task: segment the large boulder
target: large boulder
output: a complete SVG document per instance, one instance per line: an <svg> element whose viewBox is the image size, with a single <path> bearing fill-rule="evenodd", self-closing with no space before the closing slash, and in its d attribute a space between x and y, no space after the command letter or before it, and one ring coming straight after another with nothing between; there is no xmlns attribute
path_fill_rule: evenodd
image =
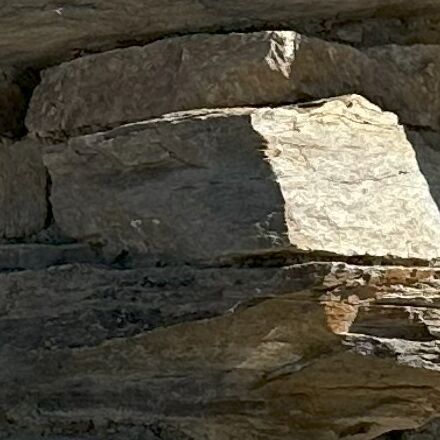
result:
<svg viewBox="0 0 440 440"><path fill-rule="evenodd" d="M55 221L67 236L89 243L108 256L144 255L167 260L211 260L221 258L237 258L285 251L346 256L362 255L429 260L440 256L440 215L437 201L419 167L416 154L396 116L381 110L359 96L352 95L298 106L259 109L241 108L172 114L163 118L125 126L106 132L71 139L67 144L59 144L45 149L44 160L52 180L51 202ZM430 163L439 164L439 156L433 153Z"/></svg>
<svg viewBox="0 0 440 440"><path fill-rule="evenodd" d="M30 131L38 136L58 138L115 127L123 123L139 121L171 112L193 109L288 103L306 99L328 97L351 93L360 93L385 109L397 112L403 122L416 126L440 128L439 112L440 102L436 93L440 83L439 67L440 51L439 46L383 47L369 49L362 52L352 47L302 36L293 31L219 35L198 35L167 39L142 47L133 47L81 58L58 66L43 72L42 82L33 95L27 118L27 125Z"/></svg>

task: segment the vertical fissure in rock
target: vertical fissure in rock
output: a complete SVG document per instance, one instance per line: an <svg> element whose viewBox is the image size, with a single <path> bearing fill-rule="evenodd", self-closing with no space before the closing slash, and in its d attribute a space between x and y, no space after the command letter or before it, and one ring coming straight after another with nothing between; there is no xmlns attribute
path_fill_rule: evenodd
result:
<svg viewBox="0 0 440 440"><path fill-rule="evenodd" d="M44 229L48 229L51 225L52 226L54 222L53 209L51 201L52 181L51 176L47 168L46 169L46 198L47 212L45 221L44 225Z"/></svg>

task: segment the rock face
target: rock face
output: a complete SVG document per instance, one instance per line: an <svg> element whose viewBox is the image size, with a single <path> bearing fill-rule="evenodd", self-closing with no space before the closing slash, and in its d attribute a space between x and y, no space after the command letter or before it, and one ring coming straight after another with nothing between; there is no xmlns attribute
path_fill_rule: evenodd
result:
<svg viewBox="0 0 440 440"><path fill-rule="evenodd" d="M28 72L12 68L0 68L0 143L2 138L13 138L22 135L25 130L24 125L24 119L27 109L29 95L35 85L35 75Z"/></svg>
<svg viewBox="0 0 440 440"><path fill-rule="evenodd" d="M440 412L440 135L439 3L433 0L312 1L105 0L78 1L0 1L0 440L102 440L437 440Z"/></svg>
<svg viewBox="0 0 440 440"><path fill-rule="evenodd" d="M46 271L12 273L1 277L0 309L4 317L0 318L2 348L0 381L5 392L0 398L0 408L14 435L27 432L74 433L80 438L141 438L226 439L240 437L247 439L305 439L374 438L391 428L412 428L439 411L439 351L436 328L439 322L433 308L439 298L439 270L396 267L373 268L332 263L313 263L282 268L226 269L146 269L115 271L79 266L67 266Z"/></svg>
<svg viewBox="0 0 440 440"><path fill-rule="evenodd" d="M394 114L382 112L360 96L347 96L304 106L254 109L231 109L172 115L156 120L124 126L107 132L71 139L68 144L59 144L46 151L43 158L52 180L51 201L55 221L66 235L78 240L92 242L114 257L122 253L156 256L163 259L210 260L220 257L276 252L288 250L326 252L341 255L369 255L431 260L440 256L440 215L417 161L414 149ZM434 156L432 163L440 167L440 156Z"/></svg>
<svg viewBox="0 0 440 440"><path fill-rule="evenodd" d="M437 0L374 0L367 2L355 0L278 0L275 5L271 0L225 0L221 2L206 0L163 1L159 0L75 0L52 2L44 0L3 0L1 4L0 32L0 56L3 62L24 63L51 63L70 57L83 50L102 51L118 45L128 45L138 40L147 41L172 34L181 34L208 31L228 31L261 28L278 28L286 26L303 31L334 35L338 38L354 39L373 43L378 39L383 42L393 37L411 43L420 38L423 42L438 41L438 20L440 9ZM338 33L338 25L342 25L342 30ZM362 20L371 19L370 23Z"/></svg>
<svg viewBox="0 0 440 440"><path fill-rule="evenodd" d="M44 227L47 215L46 186L46 171L38 148L31 143L22 142L12 145L8 143L0 144L0 204L2 208L0 212L0 238L14 239L34 234Z"/></svg>
<svg viewBox="0 0 440 440"><path fill-rule="evenodd" d="M360 93L385 109L397 112L404 123L438 129L440 102L436 95L440 83L438 46L382 47L360 51L348 46L306 37L293 31L219 35L196 35L164 40L146 46L118 50L81 58L47 70L43 75L42 83L34 93L27 118L27 125L30 131L41 137L61 138L74 134L91 132L172 112L197 108L276 104L353 93Z"/></svg>

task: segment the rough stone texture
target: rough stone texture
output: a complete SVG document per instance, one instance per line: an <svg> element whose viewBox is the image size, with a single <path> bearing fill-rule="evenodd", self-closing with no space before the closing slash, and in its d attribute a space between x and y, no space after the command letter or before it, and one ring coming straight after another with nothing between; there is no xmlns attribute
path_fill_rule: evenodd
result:
<svg viewBox="0 0 440 440"><path fill-rule="evenodd" d="M46 268L47 267L69 263L86 263L99 262L99 258L89 246L81 244L52 244L30 243L22 243L20 244L0 244L0 271L15 270L29 270Z"/></svg>
<svg viewBox="0 0 440 440"><path fill-rule="evenodd" d="M80 58L43 72L42 82L33 95L27 118L27 125L30 131L41 137L59 138L80 133L88 133L130 122L138 121L170 112L192 109L287 103L307 99L335 96L348 93L359 93L387 110L395 111L404 123L414 126L440 128L438 91L440 86L440 46L423 45L406 47L394 46L379 47L361 51L348 46L306 37L291 31L242 34L187 36L159 41L143 47L133 47Z"/></svg>
<svg viewBox="0 0 440 440"><path fill-rule="evenodd" d="M39 149L33 144L25 141L13 144L6 142L0 143L0 238L7 239L22 238L37 232L45 225L47 214L46 187L46 173Z"/></svg>
<svg viewBox="0 0 440 440"><path fill-rule="evenodd" d="M164 118L125 126L108 132L76 138L46 149L44 159L52 180L51 200L54 218L63 233L77 240L89 243L109 256L146 255L167 260L193 260L208 261L218 257L260 254L283 251L322 251L339 255L366 255L426 259L438 258L440 253L440 214L424 175L420 171L415 152L394 114L384 112L359 96L348 96L296 107L219 110L170 115ZM431 165L438 166L439 158L433 155Z"/></svg>
<svg viewBox="0 0 440 440"><path fill-rule="evenodd" d="M398 17L365 18L361 20L339 20L334 18L329 20L321 20L314 24L306 24L303 31L300 25L291 27L308 35L349 44L358 47L367 47L391 44L406 45L423 44L440 44L439 26L440 22L440 15L436 13L430 13L428 14L417 15L411 14L410 16Z"/></svg>
<svg viewBox="0 0 440 440"><path fill-rule="evenodd" d="M439 419L435 419L421 428L416 430L400 431L394 431L384 435L377 439L379 440L437 440L440 436L440 428Z"/></svg>
<svg viewBox="0 0 440 440"><path fill-rule="evenodd" d="M419 32L422 38L426 35L430 40L429 25L434 26L432 33L439 32L435 18L439 16L440 8L436 0L374 0L367 3L359 0L279 0L275 3L269 0L225 0L221 2L206 0L186 0L177 2L172 0L73 0L56 2L45 0L3 0L0 4L0 58L3 63L22 63L43 64L69 58L82 50L102 50L129 44L135 40L147 41L167 35L208 31L290 27L311 32L326 32L340 22L349 24L358 18L381 17L390 18L389 33L393 35L396 27L405 29L406 38L412 36L410 30L418 25L396 24L396 19L409 17L411 23L414 18L422 17L423 23ZM369 29L368 34L372 33L374 29Z"/></svg>
<svg viewBox="0 0 440 440"><path fill-rule="evenodd" d="M0 0L0 440L435 440L439 439L440 393L440 241L440 3L436 0L56 0ZM41 68L42 82L34 92Z"/></svg>
<svg viewBox="0 0 440 440"><path fill-rule="evenodd" d="M318 439L372 439L386 432L417 427L439 411L440 399L439 353L435 317L426 320L426 314L434 311L439 300L440 274L436 268L366 267L327 263L314 263L281 268L230 269L144 269L117 271L80 266L67 266L41 271L25 271L0 275L0 352L0 409L2 434L17 438L21 435L69 435L79 439L235 439ZM403 350L426 340L429 334L432 350L406 355ZM370 344L384 347L379 356L358 355ZM398 351L387 350L395 334L404 335ZM409 368L417 361L426 364L426 368Z"/></svg>
<svg viewBox="0 0 440 440"><path fill-rule="evenodd" d="M24 119L27 109L28 99L33 88L36 84L35 78L32 74L14 69L10 68L0 68L0 137L14 138L23 134L25 130L24 123Z"/></svg>

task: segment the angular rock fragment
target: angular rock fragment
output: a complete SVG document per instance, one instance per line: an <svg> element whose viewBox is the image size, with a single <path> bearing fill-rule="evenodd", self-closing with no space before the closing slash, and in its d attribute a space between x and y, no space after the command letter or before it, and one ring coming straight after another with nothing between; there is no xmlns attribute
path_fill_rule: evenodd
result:
<svg viewBox="0 0 440 440"><path fill-rule="evenodd" d="M439 112L440 104L436 91L440 83L440 46L387 46L360 51L349 46L306 37L291 31L241 34L187 36L162 40L143 47L133 47L80 58L43 72L42 82L33 95L27 118L27 125L30 131L41 137L62 138L71 135L89 133L131 122L139 121L171 112L193 109L261 105L273 105L352 93L361 94L385 109L396 112L404 123L435 128L440 128Z"/></svg>
<svg viewBox="0 0 440 440"><path fill-rule="evenodd" d="M18 239L34 234L44 227L47 215L47 176L39 148L33 143L24 141L13 144L9 142L0 143L0 238L7 239Z"/></svg>
<svg viewBox="0 0 440 440"><path fill-rule="evenodd" d="M51 199L54 217L62 232L74 239L91 243L108 256L144 255L167 260L209 260L221 257L236 257L277 252L324 252L343 256L366 255L429 260L440 256L440 217L439 208L421 171L413 148L395 115L384 112L359 96L347 96L304 105L277 108L212 110L169 115L161 119L128 125L103 133L75 138L46 150L44 160L52 179Z"/></svg>

